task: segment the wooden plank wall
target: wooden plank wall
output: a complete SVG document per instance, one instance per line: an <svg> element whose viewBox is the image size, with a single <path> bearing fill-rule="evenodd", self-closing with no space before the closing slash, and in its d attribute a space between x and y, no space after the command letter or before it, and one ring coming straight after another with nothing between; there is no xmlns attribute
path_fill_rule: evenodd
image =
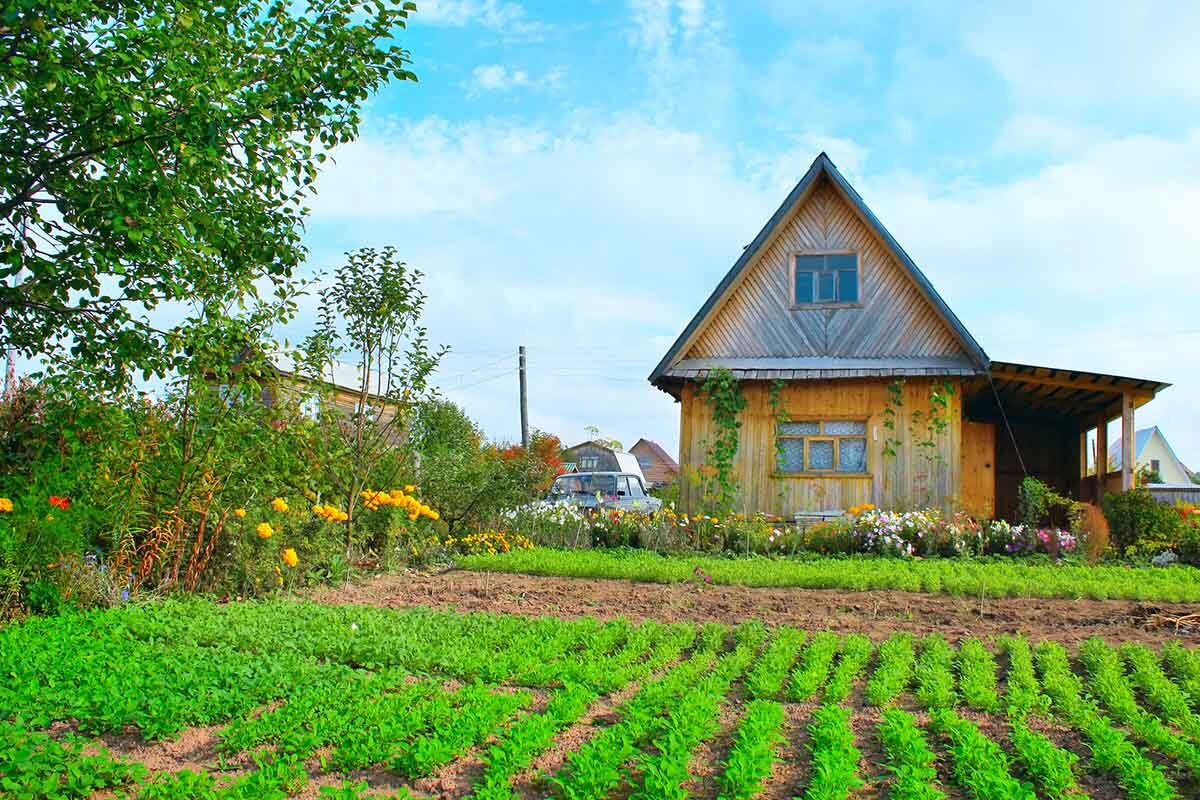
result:
<svg viewBox="0 0 1200 800"><path fill-rule="evenodd" d="M795 357L818 356L870 357L903 356L955 356L964 350L912 279L827 179L821 181L770 243L690 347L685 357ZM861 307L791 310L791 254L799 251L848 249L860 253Z"/></svg>
<svg viewBox="0 0 1200 800"><path fill-rule="evenodd" d="M937 440L944 462L934 468L919 454L908 429L911 412L917 408L928 414L932 378L913 378L906 380L896 435L902 441L897 457L884 460L883 449L888 432L883 426L890 379L790 382L780 396L792 420L867 419L869 477L830 477L775 476L774 418L770 406L768 381L748 381L741 384L748 404L743 412L735 474L741 486L741 513L766 512L789 517L800 511L836 510L871 502L883 507L905 509L929 506L957 507L961 493L962 403L958 382L947 412L949 425ZM716 434L710 409L698 394L696 382L685 384L681 400L681 507L690 513L700 510L701 492L694 475L705 464L708 444ZM925 438L922 430L916 438Z"/></svg>

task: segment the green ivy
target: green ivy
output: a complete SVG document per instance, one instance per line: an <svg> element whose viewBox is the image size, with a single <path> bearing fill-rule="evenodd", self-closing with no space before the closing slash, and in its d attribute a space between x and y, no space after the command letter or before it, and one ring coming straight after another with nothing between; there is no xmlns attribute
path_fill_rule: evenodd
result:
<svg viewBox="0 0 1200 800"><path fill-rule="evenodd" d="M704 494L706 504L722 512L730 511L736 501L739 487L733 472L733 465L738 449L741 424L740 415L747 404L739 382L729 369L719 368L709 372L706 378L700 381L700 394L710 408L716 433L707 451L707 462L714 471L715 491L707 479Z"/></svg>

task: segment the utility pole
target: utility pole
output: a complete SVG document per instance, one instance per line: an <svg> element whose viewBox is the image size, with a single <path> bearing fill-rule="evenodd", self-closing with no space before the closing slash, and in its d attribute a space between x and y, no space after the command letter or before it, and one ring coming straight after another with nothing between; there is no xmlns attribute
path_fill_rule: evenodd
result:
<svg viewBox="0 0 1200 800"><path fill-rule="evenodd" d="M527 384L526 347L522 344L519 348L519 378L520 412L522 446L527 450L531 445L528 422L528 405Z"/></svg>

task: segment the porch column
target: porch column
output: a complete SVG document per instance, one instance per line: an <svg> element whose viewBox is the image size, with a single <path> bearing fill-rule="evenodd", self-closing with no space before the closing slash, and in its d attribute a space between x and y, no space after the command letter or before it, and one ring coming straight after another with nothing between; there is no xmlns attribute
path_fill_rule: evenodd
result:
<svg viewBox="0 0 1200 800"><path fill-rule="evenodd" d="M1081 500L1085 498L1088 486L1087 479L1087 447L1088 429L1085 428L1078 433L1079 448L1078 451L1079 464L1078 473L1078 495Z"/></svg>
<svg viewBox="0 0 1200 800"><path fill-rule="evenodd" d="M1122 395L1122 457L1121 480L1122 491L1130 491L1133 487L1133 480L1136 458L1135 432L1134 425L1134 409L1131 395L1126 391Z"/></svg>
<svg viewBox="0 0 1200 800"><path fill-rule="evenodd" d="M1105 481L1108 470L1107 462L1108 458L1108 425L1107 420L1103 415L1097 423L1096 448L1096 502L1098 506L1103 501L1105 489Z"/></svg>

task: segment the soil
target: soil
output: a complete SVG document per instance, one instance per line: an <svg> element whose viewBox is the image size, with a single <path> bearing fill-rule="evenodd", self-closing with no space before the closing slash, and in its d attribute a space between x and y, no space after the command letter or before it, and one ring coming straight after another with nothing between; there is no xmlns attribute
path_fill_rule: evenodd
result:
<svg viewBox="0 0 1200 800"><path fill-rule="evenodd" d="M1028 598L981 599L894 591L851 592L813 589L642 583L620 580L563 578L453 570L434 574L414 572L380 576L361 583L317 590L312 597L320 602L362 604L397 608L419 606L467 611L487 611L539 616L653 619L670 622L737 622L755 618L769 625L785 624L808 630L828 629L840 633L863 633L878 641L901 629L920 635L937 631L953 641L966 636L982 637L1021 633L1035 639L1047 639L1072 644L1096 635L1115 641L1158 643L1171 639L1200 637L1200 627L1176 627L1165 620L1200 613L1200 604L1180 604Z"/></svg>

